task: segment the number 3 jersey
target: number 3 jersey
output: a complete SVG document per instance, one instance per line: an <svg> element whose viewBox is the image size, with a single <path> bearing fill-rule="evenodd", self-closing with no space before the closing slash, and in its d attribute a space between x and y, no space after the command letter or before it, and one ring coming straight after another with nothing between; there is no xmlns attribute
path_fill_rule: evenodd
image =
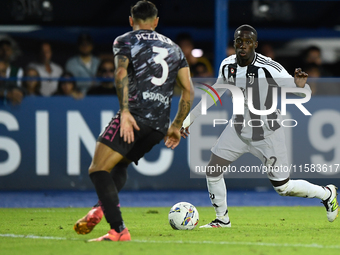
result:
<svg viewBox="0 0 340 255"><path fill-rule="evenodd" d="M114 56L123 55L129 59L128 71L129 85L129 110L136 120L141 122L165 134L169 126L169 120L171 101L178 71L184 67L189 67L182 51L179 46L166 37L152 30L138 30L126 33L116 38L113 44L113 52Z"/></svg>

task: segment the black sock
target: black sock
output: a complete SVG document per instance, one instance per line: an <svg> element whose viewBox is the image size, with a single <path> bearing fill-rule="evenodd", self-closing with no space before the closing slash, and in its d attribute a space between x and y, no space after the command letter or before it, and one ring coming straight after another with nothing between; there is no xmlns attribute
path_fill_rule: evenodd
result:
<svg viewBox="0 0 340 255"><path fill-rule="evenodd" d="M111 229L113 229L118 233L119 233L125 229L125 225L123 221L122 222L118 222L110 224Z"/></svg>
<svg viewBox="0 0 340 255"><path fill-rule="evenodd" d="M121 191L125 184L127 179L127 169L129 164L127 163L118 163L112 170L110 174L116 186L118 193Z"/></svg>
<svg viewBox="0 0 340 255"><path fill-rule="evenodd" d="M94 185L99 199L104 209L103 211L107 221L113 229L117 232L121 232L125 228L121 214L120 208L119 207L119 203L118 192L116 188L115 184L111 177L109 173L105 171L97 171L90 174L90 177Z"/></svg>
<svg viewBox="0 0 340 255"><path fill-rule="evenodd" d="M113 180L116 186L116 188L118 192L119 193L124 186L126 182L127 178L127 170L129 163L118 163L112 170L110 173L111 177ZM97 207L102 206L102 205L99 200L93 207Z"/></svg>

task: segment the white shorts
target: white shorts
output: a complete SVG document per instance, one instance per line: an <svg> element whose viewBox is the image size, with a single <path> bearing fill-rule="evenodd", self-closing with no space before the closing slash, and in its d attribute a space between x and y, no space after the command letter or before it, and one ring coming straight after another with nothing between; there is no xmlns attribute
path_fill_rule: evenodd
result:
<svg viewBox="0 0 340 255"><path fill-rule="evenodd" d="M239 157L248 152L254 155L262 161L262 165L267 167L267 175L270 180L277 181L281 181L289 178L290 173L288 170L288 161L285 143L285 137L283 128L278 129L264 139L259 141L249 141L245 140L238 135L234 128L228 125L224 130L211 150L213 154L224 159L232 162L238 159Z"/></svg>

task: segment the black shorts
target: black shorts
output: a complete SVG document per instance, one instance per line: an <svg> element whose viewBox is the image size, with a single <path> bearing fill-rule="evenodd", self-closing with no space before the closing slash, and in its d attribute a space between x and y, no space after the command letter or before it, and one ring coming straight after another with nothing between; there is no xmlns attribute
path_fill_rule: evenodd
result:
<svg viewBox="0 0 340 255"><path fill-rule="evenodd" d="M164 134L162 132L155 130L148 126L144 124L137 121L137 125L139 126L140 130L134 130L134 142L130 143L124 142L123 137L120 137L120 114L117 114L110 122L106 127L104 131L98 137L97 141L102 143L108 146L113 150L118 152L126 158L134 162L137 164L139 159L143 157L149 151L164 138Z"/></svg>

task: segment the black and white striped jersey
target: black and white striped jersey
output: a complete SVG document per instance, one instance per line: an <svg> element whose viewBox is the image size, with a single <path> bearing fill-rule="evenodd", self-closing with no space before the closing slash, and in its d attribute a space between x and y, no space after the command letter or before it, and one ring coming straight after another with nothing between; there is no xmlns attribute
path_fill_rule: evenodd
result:
<svg viewBox="0 0 340 255"><path fill-rule="evenodd" d="M219 76L215 84L223 84L234 85L238 87L243 91L244 99L244 115L233 115L231 121L237 132L243 139L254 141L258 141L263 139L272 133L281 126L281 116L275 105L275 111L268 115L257 115L251 112L248 107L248 88L252 88L252 105L257 110L266 110L271 109L273 102L273 88L286 87L296 88L297 87L292 76L281 65L270 58L257 53L255 53L255 57L250 65L243 67L239 66L236 61L236 55L233 55L223 60L220 66L219 72ZM191 118L191 123L200 113L200 105L192 111ZM216 88L217 92L221 95L226 91L226 89ZM207 107L210 107L214 102L207 97ZM309 85L305 84L305 88L310 89ZM301 94L296 95L303 96Z"/></svg>

